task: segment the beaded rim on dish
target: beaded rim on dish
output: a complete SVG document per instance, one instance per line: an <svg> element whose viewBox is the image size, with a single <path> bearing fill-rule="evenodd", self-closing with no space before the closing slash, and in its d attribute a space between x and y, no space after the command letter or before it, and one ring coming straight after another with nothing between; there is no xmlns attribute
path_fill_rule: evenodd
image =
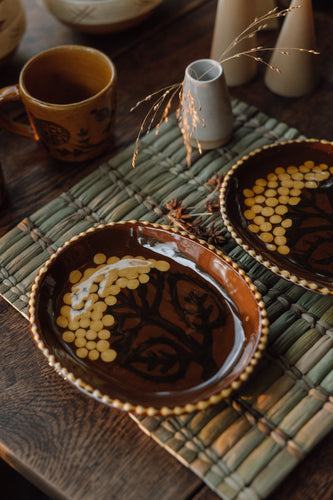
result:
<svg viewBox="0 0 333 500"><path fill-rule="evenodd" d="M266 309L260 293L245 272L229 257L212 245L183 231L165 225L143 221L126 220L97 225L84 231L73 237L58 248L41 268L33 284L29 300L29 318L30 328L35 344L47 359L49 364L64 378L83 391L97 400L110 406L126 411L149 416L160 415L165 417L171 415L178 415L206 409L210 406L218 403L222 400L229 397L236 390L248 379L261 357L266 346L269 329L269 324ZM203 245L221 257L243 278L253 295L257 303L261 329L259 333L258 343L252 357L244 368L243 372L225 388L207 398L193 403L188 403L182 406L156 408L152 406L135 405L128 402L115 399L95 388L90 384L78 377L59 362L53 353L51 353L41 337L36 320L36 303L41 282L53 261L69 246L86 235L97 230L123 224L139 224L168 231L182 235Z"/></svg>
<svg viewBox="0 0 333 500"><path fill-rule="evenodd" d="M220 188L219 199L220 209L223 221L233 240L249 255L272 272L277 275L293 283L311 291L315 291L324 295L333 295L333 283L331 289L327 287L322 287L313 281L308 280L288 271L265 257L254 248L246 243L242 238L239 232L230 219L226 205L226 195L230 181L239 167L246 163L248 159L257 155L263 151L295 143L314 143L327 144L333 146L333 142L319 139L310 138L308 139L296 139L267 145L252 151L248 154L243 156L227 173Z"/></svg>

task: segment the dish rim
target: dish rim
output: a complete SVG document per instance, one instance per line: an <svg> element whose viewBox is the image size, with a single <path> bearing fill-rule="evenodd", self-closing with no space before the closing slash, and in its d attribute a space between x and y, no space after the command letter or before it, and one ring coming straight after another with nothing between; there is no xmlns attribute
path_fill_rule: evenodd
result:
<svg viewBox="0 0 333 500"><path fill-rule="evenodd" d="M253 247L249 245L244 241L231 222L227 212L226 203L226 193L229 182L239 168L250 158L259 154L263 151L286 145L298 143L314 143L327 144L333 147L333 142L328 140L311 138L299 138L265 145L252 151L241 158L232 166L224 178L220 189L219 198L220 211L222 216L223 221L233 240L249 255L272 272L282 278L311 291L317 292L323 295L333 295L333 282L331 289L327 287L319 285L315 282L299 276L285 269L273 262L267 257L264 256Z"/></svg>
<svg viewBox="0 0 333 500"><path fill-rule="evenodd" d="M197 410L203 410L229 397L233 391L237 390L250 376L262 355L267 343L267 339L269 331L269 325L266 308L259 291L252 281L240 267L228 256L209 243L186 232L170 226L141 220L123 220L121 221L98 224L72 237L63 244L54 252L40 269L33 283L29 300L29 322L31 334L36 345L47 359L49 364L66 380L70 382L80 390L99 401L116 408L141 415L153 416L158 415L162 416L179 415L185 413L191 413ZM95 388L66 368L49 349L38 330L36 319L36 305L39 289L43 279L53 262L71 245L85 236L98 230L125 224L133 225L138 224L164 230L181 235L199 243L215 253L219 257L226 261L246 283L256 302L259 320L258 341L251 358L237 378L231 382L229 386L213 394L209 397L193 403L187 403L182 406L163 406L159 409L152 406L145 406L115 399Z"/></svg>

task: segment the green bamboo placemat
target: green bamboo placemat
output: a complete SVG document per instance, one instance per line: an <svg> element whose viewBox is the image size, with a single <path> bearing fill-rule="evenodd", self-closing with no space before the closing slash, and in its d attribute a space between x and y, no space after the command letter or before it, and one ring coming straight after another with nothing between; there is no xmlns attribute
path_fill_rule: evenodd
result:
<svg viewBox="0 0 333 500"><path fill-rule="evenodd" d="M307 291L277 277L242 251L225 232L225 242L219 247L246 271L263 296L270 320L269 344L264 356L250 380L231 398L204 411L168 418L131 416L143 430L194 472L224 500L256 500L266 498L311 450L333 427L333 299ZM208 228L213 222L218 230L225 231L218 211L207 216L206 201L217 198L216 188L208 181L216 175L224 175L242 155L266 144L300 137L299 132L244 103L233 100L235 123L233 139L225 146L201 155L194 151L191 168L186 167L186 153L175 116L162 126L158 135L152 133L141 140L140 153L134 170L131 164L134 145L103 164L75 186L23 221L0 239L0 294L27 317L30 288L40 267L57 248L72 236L104 221L143 219L166 224L166 203L177 198L195 219L201 217L201 226Z"/></svg>

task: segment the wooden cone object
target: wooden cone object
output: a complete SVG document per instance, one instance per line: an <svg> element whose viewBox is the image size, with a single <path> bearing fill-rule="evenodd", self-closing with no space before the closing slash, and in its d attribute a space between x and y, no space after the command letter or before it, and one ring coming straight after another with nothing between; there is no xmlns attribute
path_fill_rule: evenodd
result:
<svg viewBox="0 0 333 500"><path fill-rule="evenodd" d="M268 88L273 92L279 95L287 97L300 97L312 92L317 82L315 54L296 50L290 50L296 48L308 50L315 50L316 46L312 6L311 0L292 0L290 7L293 8L287 15L282 26L270 63L274 68L278 68L279 72L268 68L265 75L265 82ZM288 55L281 53L288 52Z"/></svg>
<svg viewBox="0 0 333 500"><path fill-rule="evenodd" d="M222 62L226 82L228 86L236 86L244 84L253 78L256 72L257 64L255 60L247 56L241 56L225 62L223 62L224 56L224 52L237 37L254 21L255 15L255 11L252 1L246 0L218 0L210 58ZM256 35L250 38L246 38L225 54L226 57L248 50L256 46Z"/></svg>
<svg viewBox="0 0 333 500"><path fill-rule="evenodd" d="M259 18L260 17L267 13L275 8L276 8L276 1L274 0L254 0L255 2L255 17ZM278 28L279 26L278 18L274 17L273 18L264 23L268 26L264 29L266 30L274 30Z"/></svg>

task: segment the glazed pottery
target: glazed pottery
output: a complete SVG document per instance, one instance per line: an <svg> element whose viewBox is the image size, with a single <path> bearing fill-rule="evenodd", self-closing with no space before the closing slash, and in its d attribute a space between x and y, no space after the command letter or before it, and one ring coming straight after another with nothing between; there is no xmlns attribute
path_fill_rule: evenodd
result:
<svg viewBox="0 0 333 500"><path fill-rule="evenodd" d="M133 27L148 17L156 7L160 4L162 0L93 0L38 0L43 6L60 21L65 24L84 33L101 34L116 32Z"/></svg>
<svg viewBox="0 0 333 500"><path fill-rule="evenodd" d="M299 97L311 93L314 89L317 82L316 55L303 50L316 50L316 45L313 16L311 0L293 0L290 5L293 9L287 15L285 19L278 38L274 52L270 60L270 65L279 70L279 72L267 68L265 76L265 82L267 86L272 92L285 97ZM302 51L296 50L292 50L296 48L302 49ZM287 56L285 52L289 53Z"/></svg>
<svg viewBox="0 0 333 500"><path fill-rule="evenodd" d="M233 116L229 94L224 76L224 71L220 63L211 59L203 59L192 62L186 69L185 75L182 106L182 115L181 126L193 147L197 146L203 149L211 149L221 146L229 140L232 134L233 126Z"/></svg>
<svg viewBox="0 0 333 500"><path fill-rule="evenodd" d="M169 227L142 221L122 221L92 228L74 237L57 250L40 270L32 289L29 305L30 326L34 340L50 365L75 386L100 402L125 410L139 413L168 415L204 409L228 396L250 376L266 344L268 332L268 322L264 304L257 289L241 269L214 247Z"/></svg>
<svg viewBox="0 0 333 500"><path fill-rule="evenodd" d="M25 31L26 25L26 18L24 9L21 0L2 0L0 3L0 66L1 66L8 61L15 51L21 40Z"/></svg>
<svg viewBox="0 0 333 500"><path fill-rule="evenodd" d="M8 120L2 112L0 116L0 125L11 131L40 141L54 158L66 161L83 161L97 157L108 147L113 128L116 94L116 69L111 60L103 53L92 48L74 45L68 45L52 48L39 54L27 62L20 73L19 84L4 88L0 92L0 103L19 99L23 102L30 120L31 127Z"/></svg>
<svg viewBox="0 0 333 500"><path fill-rule="evenodd" d="M247 56L241 56L225 61L232 56L256 47L256 36L246 37L243 40L232 47L231 45L238 36L254 21L256 13L252 1L246 0L218 0L210 57L222 63L223 65L226 82L228 86L236 86L241 85L249 81L255 76L257 68L257 64L255 60Z"/></svg>
<svg viewBox="0 0 333 500"><path fill-rule="evenodd" d="M277 275L305 288L326 295L333 295L333 209L332 205L333 193L333 142L314 139L289 141L266 146L245 156L233 166L225 177L221 188L220 201L223 220L231 235L246 252Z"/></svg>

